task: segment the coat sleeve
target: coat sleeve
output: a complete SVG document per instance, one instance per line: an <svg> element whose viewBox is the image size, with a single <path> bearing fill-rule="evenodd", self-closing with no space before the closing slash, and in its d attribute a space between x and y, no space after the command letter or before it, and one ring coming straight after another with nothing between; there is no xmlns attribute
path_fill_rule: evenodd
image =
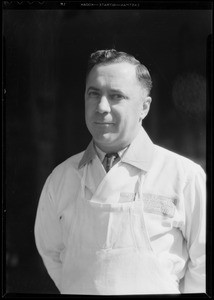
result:
<svg viewBox="0 0 214 300"><path fill-rule="evenodd" d="M34 231L35 236L35 240L38 251L42 258L45 266L50 276L54 282L57 288L60 290L61 273L62 269L62 263L60 258L60 254L63 249L62 236L61 229L57 214L56 204L54 201L54 195L52 187L51 174L47 179L43 188L40 198L36 216Z"/></svg>
<svg viewBox="0 0 214 300"><path fill-rule="evenodd" d="M187 263L187 269L180 288L182 293L206 293L206 286L205 275L206 277L205 262L206 238L206 177L205 173L201 167L197 165L196 170L192 178L188 182L185 188L184 194L185 208L185 213L186 217L185 226L183 229L183 233L187 243L187 247L189 255L189 259Z"/></svg>

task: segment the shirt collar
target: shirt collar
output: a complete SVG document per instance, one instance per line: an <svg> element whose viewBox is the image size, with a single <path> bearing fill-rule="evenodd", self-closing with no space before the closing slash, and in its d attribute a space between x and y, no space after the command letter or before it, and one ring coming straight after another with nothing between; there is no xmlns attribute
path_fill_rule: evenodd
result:
<svg viewBox="0 0 214 300"><path fill-rule="evenodd" d="M100 159L102 163L105 157L106 153L104 152L94 144L95 149L99 158L100 158ZM121 159L124 152L126 151L127 147L117 152L120 158Z"/></svg>
<svg viewBox="0 0 214 300"><path fill-rule="evenodd" d="M121 158L121 161L132 165L142 170L147 171L148 171L150 165L152 160L153 154L154 145L153 144L143 127L141 127L141 129L138 134L132 142L127 148L122 150L118 153ZM93 139L89 144L83 155L83 156L79 163L78 167L79 169L89 162L94 159L96 155L100 158L101 162L102 161L105 155L105 153L99 149L96 150L94 144Z"/></svg>
<svg viewBox="0 0 214 300"><path fill-rule="evenodd" d="M84 153L82 158L79 163L78 167L79 169L84 165L88 163L95 158L96 154L98 156L102 163L105 156L107 154L100 149L94 144L93 139L89 144ZM122 158L122 156L126 150L127 148L126 146L126 148L118 152L119 157Z"/></svg>

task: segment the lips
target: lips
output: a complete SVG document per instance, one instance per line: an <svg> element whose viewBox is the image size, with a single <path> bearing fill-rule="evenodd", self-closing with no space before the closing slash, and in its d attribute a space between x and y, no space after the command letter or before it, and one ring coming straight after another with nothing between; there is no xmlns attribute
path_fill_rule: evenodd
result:
<svg viewBox="0 0 214 300"><path fill-rule="evenodd" d="M95 121L94 123L98 125L112 125L115 123L111 122L105 122Z"/></svg>

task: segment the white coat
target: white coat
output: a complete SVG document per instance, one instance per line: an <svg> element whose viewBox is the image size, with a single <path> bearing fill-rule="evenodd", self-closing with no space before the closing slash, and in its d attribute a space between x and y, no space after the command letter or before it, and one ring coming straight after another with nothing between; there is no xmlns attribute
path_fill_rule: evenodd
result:
<svg viewBox="0 0 214 300"><path fill-rule="evenodd" d="M153 144L143 129L124 154L121 160L106 174L104 169L91 143L86 151L72 157L56 168L48 178L43 190L38 208L35 229L36 244L51 277L62 294L116 295L131 294L170 294L188 292L194 293L205 292L205 174L200 166L187 159Z"/></svg>

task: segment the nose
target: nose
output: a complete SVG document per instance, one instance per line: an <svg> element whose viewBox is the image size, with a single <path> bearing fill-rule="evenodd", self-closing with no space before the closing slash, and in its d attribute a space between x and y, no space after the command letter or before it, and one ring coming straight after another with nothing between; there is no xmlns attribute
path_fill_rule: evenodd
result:
<svg viewBox="0 0 214 300"><path fill-rule="evenodd" d="M97 107L97 112L102 113L109 113L111 110L111 108L108 100L106 96L102 96L100 99L100 100Z"/></svg>

